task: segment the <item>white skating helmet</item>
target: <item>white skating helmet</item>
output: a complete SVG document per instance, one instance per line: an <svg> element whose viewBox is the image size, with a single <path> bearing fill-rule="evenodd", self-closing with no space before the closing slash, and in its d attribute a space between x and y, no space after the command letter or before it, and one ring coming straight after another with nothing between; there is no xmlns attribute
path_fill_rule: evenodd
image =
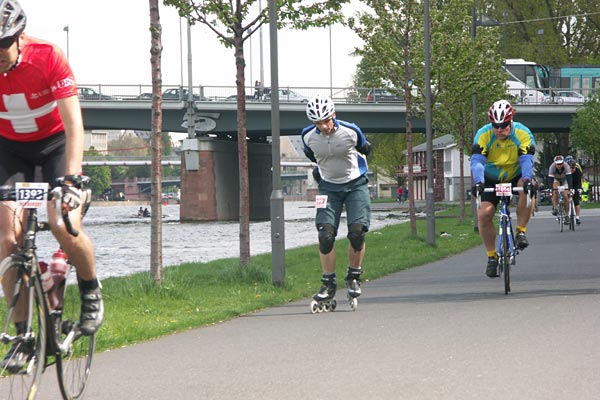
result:
<svg viewBox="0 0 600 400"><path fill-rule="evenodd" d="M311 121L315 122L319 122L327 119L333 116L335 110L333 101L329 97L325 96L317 95L316 97L308 102L306 108L306 112L307 116Z"/></svg>
<svg viewBox="0 0 600 400"><path fill-rule="evenodd" d="M19 2L15 0L0 0L0 39L13 37L23 32L25 28L27 18Z"/></svg>

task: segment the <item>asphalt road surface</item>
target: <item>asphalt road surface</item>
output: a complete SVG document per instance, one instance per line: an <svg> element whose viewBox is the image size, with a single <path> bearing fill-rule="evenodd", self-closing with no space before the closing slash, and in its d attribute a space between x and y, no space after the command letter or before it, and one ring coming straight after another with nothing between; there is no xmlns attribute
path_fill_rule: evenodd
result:
<svg viewBox="0 0 600 400"><path fill-rule="evenodd" d="M333 313L310 314L308 299L248 315L223 323L96 355L86 399L108 400L167 399L311 399L414 399L501 400L599 399L600 392L600 210L583 210L582 223L574 232L562 232L547 208L532 218L528 231L530 247L519 255L513 274L512 294L505 296L502 279L489 279L484 274L486 257L482 246L450 258L363 284L363 292L357 312L352 312L345 300L345 291L338 291L338 309ZM58 399L59 395L53 369L45 372L39 399ZM364 266L368 270L368 248Z"/></svg>

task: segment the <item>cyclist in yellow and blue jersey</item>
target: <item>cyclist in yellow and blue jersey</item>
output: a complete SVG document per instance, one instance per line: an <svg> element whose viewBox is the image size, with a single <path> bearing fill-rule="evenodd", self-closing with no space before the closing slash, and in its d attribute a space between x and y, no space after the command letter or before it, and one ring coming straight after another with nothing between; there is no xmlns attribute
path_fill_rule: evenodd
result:
<svg viewBox="0 0 600 400"><path fill-rule="evenodd" d="M535 139L530 130L522 123L513 121L514 109L507 100L499 100L490 107L488 115L490 122L479 129L473 140L473 146L470 164L473 181L473 196L481 196L481 206L478 211L478 229L486 250L488 258L486 269L486 275L492 278L498 276L497 272L498 262L495 245L496 239L496 231L493 220L500 198L492 192L484 192L485 187L494 187L496 183L506 183L510 182L515 186L522 186L526 195L534 196L536 189L532 182L533 174L533 158L535 151ZM528 208L526 196L519 196L517 207L516 245L520 249L525 249L529 244L526 235L526 230L531 214L532 203Z"/></svg>

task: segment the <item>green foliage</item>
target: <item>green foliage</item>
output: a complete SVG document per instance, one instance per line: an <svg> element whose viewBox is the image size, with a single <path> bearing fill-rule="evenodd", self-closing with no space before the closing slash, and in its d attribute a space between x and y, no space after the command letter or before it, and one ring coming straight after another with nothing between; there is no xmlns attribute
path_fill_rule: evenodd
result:
<svg viewBox="0 0 600 400"><path fill-rule="evenodd" d="M478 10L500 23L506 22L506 52L507 58L522 58L557 67L567 64L599 64L600 56L598 52L600 33L600 15L593 12L598 10L597 0L574 0L570 1L554 0L541 1L535 0L504 0L498 1L487 0L479 1ZM502 32L498 33L498 47L503 47ZM503 12L507 13L506 21L503 16ZM543 34L537 33L543 29Z"/></svg>
<svg viewBox="0 0 600 400"><path fill-rule="evenodd" d="M110 188L111 182L111 174L110 167L106 166L88 166L83 168L83 174L90 177L90 184L92 191L93 195L100 196L106 189ZM91 156L101 156L103 155L92 146L87 152L86 150L86 155Z"/></svg>
<svg viewBox="0 0 600 400"><path fill-rule="evenodd" d="M369 134L368 139L371 144L373 149L369 157L369 168L377 173L382 173L389 177L395 177L399 167L407 164L406 155L406 134ZM413 135L413 145L417 145L424 142L424 135ZM405 184L404 179L398 184Z"/></svg>
<svg viewBox="0 0 600 400"><path fill-rule="evenodd" d="M577 147L584 150L588 153L592 155L594 160L597 161L600 154L600 137L599 133L600 121L600 97L596 96L591 100L585 103L583 107L579 108L573 119L573 123L571 129L571 140Z"/></svg>

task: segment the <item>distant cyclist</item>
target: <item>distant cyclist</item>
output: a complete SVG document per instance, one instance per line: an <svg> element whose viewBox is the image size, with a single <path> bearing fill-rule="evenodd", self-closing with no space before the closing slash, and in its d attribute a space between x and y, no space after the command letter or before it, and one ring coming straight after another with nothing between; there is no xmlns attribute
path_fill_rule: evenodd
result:
<svg viewBox="0 0 600 400"><path fill-rule="evenodd" d="M548 182L552 189L552 206L553 204L552 213L554 216L558 215L558 203L559 199L558 186L568 187L563 191L564 207L565 214L568 214L570 205L569 202L569 192L573 187L571 167L566 163L562 155L557 155L554 159L553 163L550 165L548 173Z"/></svg>
<svg viewBox="0 0 600 400"><path fill-rule="evenodd" d="M572 156L568 155L565 157L565 161L570 167L572 172L573 194L572 200L575 206L576 222L577 226L581 224L580 215L580 204L582 188L582 181L583 173L582 168Z"/></svg>
<svg viewBox="0 0 600 400"><path fill-rule="evenodd" d="M473 196L481 196L481 206L478 211L478 228L487 253L486 275L491 278L498 276L497 272L498 262L496 251L496 231L493 220L500 198L492 192L484 192L485 187L494 187L498 183L505 183L510 182L515 186L522 186L526 195L534 196L536 189L532 182L533 174L533 158L535 151L535 139L529 128L519 122L513 121L514 109L507 100L498 100L490 107L488 115L490 122L479 129L474 139L471 161L471 173L474 181ZM532 203L528 209L526 196L519 196L517 209L516 246L521 249L528 247L529 243L526 237L526 228L531 216Z"/></svg>

